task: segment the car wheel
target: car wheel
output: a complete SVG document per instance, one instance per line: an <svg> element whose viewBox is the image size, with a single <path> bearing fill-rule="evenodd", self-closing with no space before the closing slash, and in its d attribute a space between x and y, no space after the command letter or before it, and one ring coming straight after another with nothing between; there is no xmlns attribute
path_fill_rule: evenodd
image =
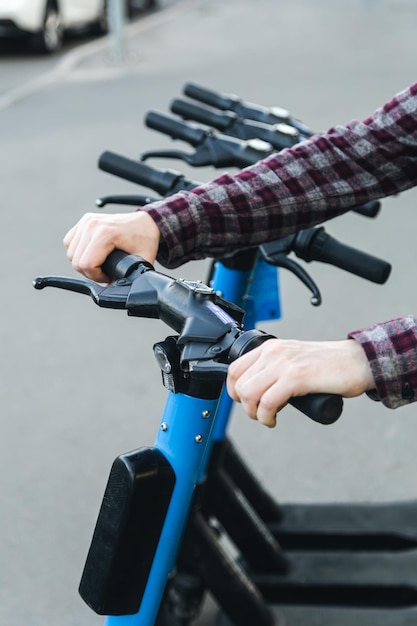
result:
<svg viewBox="0 0 417 626"><path fill-rule="evenodd" d="M45 53L51 54L57 51L62 47L63 41L63 29L61 17L59 9L53 0L48 0L43 21L42 31L35 37L35 45L38 50Z"/></svg>

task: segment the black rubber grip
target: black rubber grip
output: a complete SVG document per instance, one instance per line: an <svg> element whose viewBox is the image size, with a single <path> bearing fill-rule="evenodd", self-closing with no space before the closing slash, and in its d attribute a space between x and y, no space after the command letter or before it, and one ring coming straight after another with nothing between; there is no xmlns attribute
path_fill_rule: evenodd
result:
<svg viewBox="0 0 417 626"><path fill-rule="evenodd" d="M190 97L215 108L218 108L222 110L233 110L236 105L240 100L237 96L230 95L230 96L223 95L196 84L192 83L186 83L183 90L184 94Z"/></svg>
<svg viewBox="0 0 417 626"><path fill-rule="evenodd" d="M230 114L232 117L224 113L217 113L206 108L201 107L180 99L174 99L171 104L171 111L176 114L184 118L184 119L193 120L206 125L211 126L219 130L223 131L227 129L233 121L236 116Z"/></svg>
<svg viewBox="0 0 417 626"><path fill-rule="evenodd" d="M102 267L104 274L113 280L125 278L138 266L142 259L134 255L130 255L121 250L115 249L107 258Z"/></svg>
<svg viewBox="0 0 417 626"><path fill-rule="evenodd" d="M103 196L96 199L96 206L101 208L109 204L123 205L136 206L136 207L143 206L158 201L158 198L154 198L144 194L135 194L133 195L115 195Z"/></svg>
<svg viewBox="0 0 417 626"><path fill-rule="evenodd" d="M313 420L324 425L329 425L334 423L341 415L343 408L343 400L341 396L335 394L317 393L291 398L289 402L292 406L300 411Z"/></svg>
<svg viewBox="0 0 417 626"><path fill-rule="evenodd" d="M373 200L375 201L370 201L362 205L354 207L353 211L366 217L375 218L378 214L381 207L381 203L377 200Z"/></svg>
<svg viewBox="0 0 417 626"><path fill-rule="evenodd" d="M106 151L101 154L98 162L98 166L101 170L132 182L152 189L161 195L167 194L180 176L177 172L172 172L169 170L161 170L131 159L110 151Z"/></svg>
<svg viewBox="0 0 417 626"><path fill-rule="evenodd" d="M289 404L300 411L314 421L326 425L334 423L341 416L343 409L343 399L339 394L317 393L315 394L308 394L304 396L294 397L289 400ZM245 332L237 339L232 347L229 357L230 361L234 360L259 346L267 340L277 338L272 335L255 329Z"/></svg>
<svg viewBox="0 0 417 626"><path fill-rule="evenodd" d="M163 133L175 139L183 140L193 146L197 146L204 139L205 135L204 130L193 127L171 116L152 111L145 116L145 123L147 127Z"/></svg>
<svg viewBox="0 0 417 626"><path fill-rule="evenodd" d="M309 247L307 255L300 254L301 257L308 261L314 260L330 264L356 275L378 284L384 284L390 275L391 266L388 262L362 251L346 245L338 241L325 232L324 229L319 228L316 235ZM303 230L297 237L297 243L303 236Z"/></svg>

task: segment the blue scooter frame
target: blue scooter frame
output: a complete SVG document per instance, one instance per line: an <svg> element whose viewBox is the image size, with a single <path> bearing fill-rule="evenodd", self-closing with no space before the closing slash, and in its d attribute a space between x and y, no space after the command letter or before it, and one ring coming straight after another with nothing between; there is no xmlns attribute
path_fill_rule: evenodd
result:
<svg viewBox="0 0 417 626"><path fill-rule="evenodd" d="M252 276L257 266L257 250L249 252L249 265L241 270L217 264L211 286L175 279L155 271L145 260L113 252L112 270L106 274L120 278L107 287L86 280L51 277L35 279L35 287L54 286L91 295L96 303L107 308L125 308L131 316L158 317L180 334L154 346L154 351L161 369L165 386L171 389L153 448L134 451L118 458L113 464L80 586L80 592L85 601L99 614L108 614L106 625L154 626L167 584L177 565L177 558L186 533L187 524L197 525L197 545L210 529L206 519L190 512L197 492L206 479L214 445L224 442L232 404L223 388L228 363L269 338L269 334L241 327L244 310L235 303L250 302L249 285L259 284ZM329 424L341 415L342 399L328 394L314 394L303 398L294 398L289 401L317 421ZM239 585L244 578L243 569L236 578L230 563L217 552L216 538L208 538L208 545L215 548L215 559L220 559L228 577L235 577ZM258 606L255 591L255 615L263 611L263 605ZM243 591L253 589L247 577ZM225 295L234 298L235 304L224 299ZM261 261L263 273L269 267ZM276 268L269 268L276 280ZM279 296L276 284L273 296ZM269 617L259 625L270 623Z"/></svg>
<svg viewBox="0 0 417 626"><path fill-rule="evenodd" d="M176 476L176 482L158 546L138 613L132 615L108 616L105 621L105 626L153 626L156 620L167 581L174 568L196 487L204 481L210 457L210 452L214 442L224 440L233 407L233 402L224 389L219 399L209 401L192 398L183 394L169 393L154 446L165 455L171 464ZM242 270L230 269L220 262L216 263L210 284L216 292L220 292L225 299L243 306L257 296L255 291L259 278L255 283L251 280L255 271L261 272L272 288L269 296L279 317L278 270L259 260L253 268ZM254 328L257 322L253 308L249 306L250 312L245 317L245 329ZM270 312L261 319L271 318ZM252 291L247 293L251 285Z"/></svg>

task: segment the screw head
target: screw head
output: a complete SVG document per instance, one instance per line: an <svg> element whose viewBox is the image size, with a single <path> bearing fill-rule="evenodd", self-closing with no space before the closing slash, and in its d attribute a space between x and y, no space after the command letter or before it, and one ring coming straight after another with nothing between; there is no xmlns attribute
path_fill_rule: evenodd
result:
<svg viewBox="0 0 417 626"><path fill-rule="evenodd" d="M203 439L203 436L201 434L197 434L199 435L196 435L195 440L196 443L202 443Z"/></svg>
<svg viewBox="0 0 417 626"><path fill-rule="evenodd" d="M210 411L208 410L204 410L202 413L202 417L205 419L209 418L210 416Z"/></svg>
<svg viewBox="0 0 417 626"><path fill-rule="evenodd" d="M168 427L167 423L163 422L164 423L161 423L160 427L163 432L164 430L164 432L168 430Z"/></svg>

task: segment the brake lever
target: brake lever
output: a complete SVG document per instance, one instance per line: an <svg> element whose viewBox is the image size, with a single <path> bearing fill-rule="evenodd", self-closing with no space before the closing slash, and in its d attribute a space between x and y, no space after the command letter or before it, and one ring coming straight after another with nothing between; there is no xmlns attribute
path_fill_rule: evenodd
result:
<svg viewBox="0 0 417 626"><path fill-rule="evenodd" d="M198 167L211 165L216 168L235 167L241 168L249 166L273 153L273 148L270 143L260 139L250 139L245 142L234 137L226 137L207 130L198 142L191 143L195 148L195 153L189 153L173 150L169 150L147 151L140 156L140 160L143 161L151 157L161 157L181 159L190 165Z"/></svg>
<svg viewBox="0 0 417 626"><path fill-rule="evenodd" d="M145 161L150 158L159 158L178 159L185 162L191 166L200 167L213 165L212 157L206 148L196 150L194 153L188 153L176 150L169 150L146 151L140 155L140 160Z"/></svg>
<svg viewBox="0 0 417 626"><path fill-rule="evenodd" d="M127 279L121 279L109 285L101 285L93 281L89 280L57 276L48 276L44 277L36 277L33 282L34 288L40 290L46 287L53 287L78 293L89 295L98 306L105 308L125 309L127 300L131 289L131 281Z"/></svg>
<svg viewBox="0 0 417 626"><path fill-rule="evenodd" d="M113 195L105 196L97 198L95 203L98 208L102 208L108 204L124 205L135 206L144 206L153 202L157 201L159 199L142 194L137 195Z"/></svg>
<svg viewBox="0 0 417 626"><path fill-rule="evenodd" d="M322 301L321 293L317 285L308 273L297 263L286 256L291 251L296 235L291 235L282 239L261 245L259 249L262 256L265 261L270 264L278 267L282 267L290 271L309 289L312 295L310 301L313 306L319 306Z"/></svg>

